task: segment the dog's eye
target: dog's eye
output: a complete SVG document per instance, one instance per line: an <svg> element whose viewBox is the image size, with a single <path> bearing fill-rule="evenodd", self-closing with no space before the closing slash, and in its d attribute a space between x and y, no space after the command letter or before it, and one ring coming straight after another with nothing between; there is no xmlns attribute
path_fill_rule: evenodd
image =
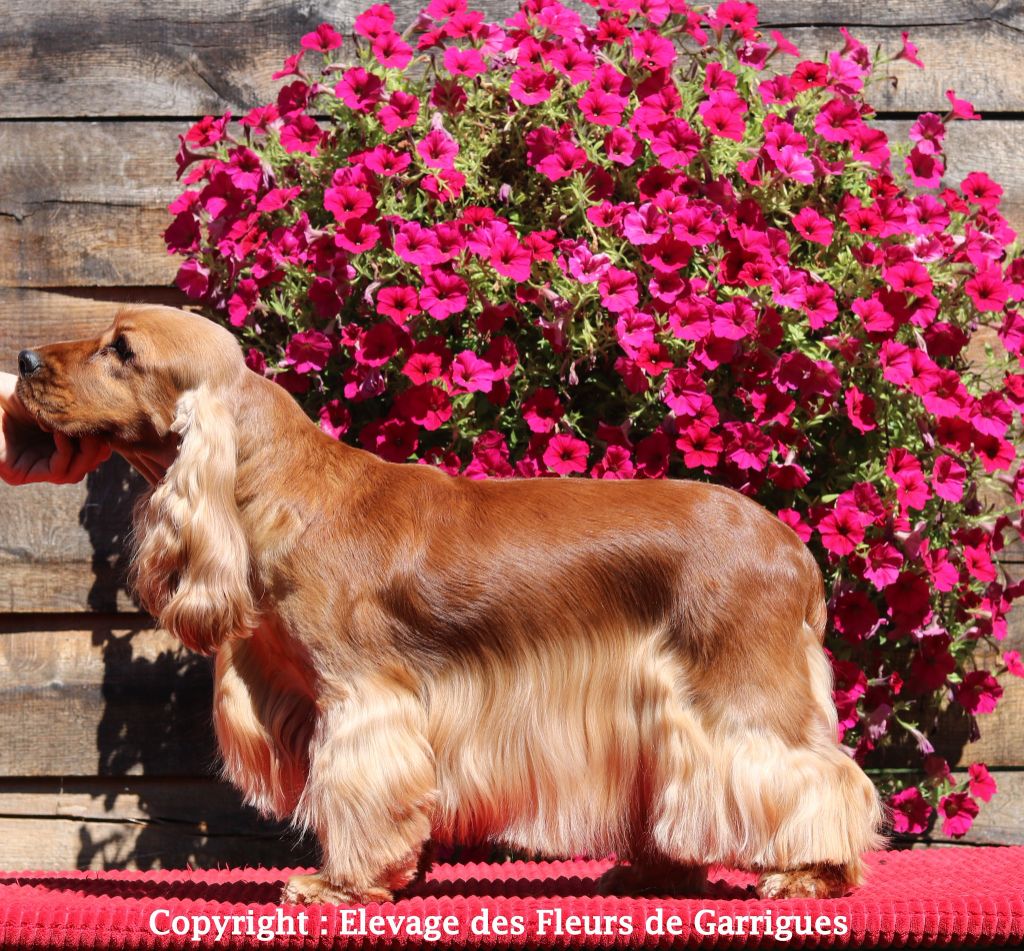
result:
<svg viewBox="0 0 1024 951"><path fill-rule="evenodd" d="M122 363L126 363L133 355L126 338L122 333L109 345L109 349L113 351L118 357Z"/></svg>

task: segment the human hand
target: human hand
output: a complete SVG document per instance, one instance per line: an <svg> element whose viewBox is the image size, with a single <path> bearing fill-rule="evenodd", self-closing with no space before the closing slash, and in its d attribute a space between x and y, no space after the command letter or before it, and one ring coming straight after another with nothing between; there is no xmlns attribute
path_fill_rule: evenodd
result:
<svg viewBox="0 0 1024 951"><path fill-rule="evenodd" d="M111 445L98 437L90 436L75 439L58 432L49 433L40 428L16 394L17 376L0 372L0 479L12 485L40 482L47 482L63 484L77 482L107 459L111 453Z"/></svg>

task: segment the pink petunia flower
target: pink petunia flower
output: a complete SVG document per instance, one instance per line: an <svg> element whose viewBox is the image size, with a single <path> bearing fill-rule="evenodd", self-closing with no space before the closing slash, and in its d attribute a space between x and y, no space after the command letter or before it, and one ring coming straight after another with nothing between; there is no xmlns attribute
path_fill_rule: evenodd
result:
<svg viewBox="0 0 1024 951"><path fill-rule="evenodd" d="M443 60L445 69L454 75L469 77L477 76L487 71L487 65L479 50L472 48L462 48L450 46L445 51Z"/></svg>
<svg viewBox="0 0 1024 951"><path fill-rule="evenodd" d="M314 119L306 114L299 114L291 118L280 130L280 139L282 147L289 153L303 152L314 156L322 137L322 131Z"/></svg>
<svg viewBox="0 0 1024 951"><path fill-rule="evenodd" d="M496 239L491 246L489 259L492 266L497 272L518 282L525 282L529 280L531 271L532 257L528 248L524 247L513 233L509 232Z"/></svg>
<svg viewBox="0 0 1024 951"><path fill-rule="evenodd" d="M377 118L387 133L392 133L401 128L413 127L418 120L420 108L420 101L416 96L397 90L392 92L386 105L377 112Z"/></svg>
<svg viewBox="0 0 1024 951"><path fill-rule="evenodd" d="M587 443L569 434L557 434L550 439L543 453L543 462L553 471L561 475L584 472L587 466L589 447Z"/></svg>
<svg viewBox="0 0 1024 951"><path fill-rule="evenodd" d="M412 48L402 38L399 34L389 31L381 33L373 40L371 49L374 56L383 67L404 70L412 59Z"/></svg>
<svg viewBox="0 0 1024 951"><path fill-rule="evenodd" d="M408 319L421 311L418 300L417 290L413 287L406 285L398 285L381 288L377 295L376 304L379 312L391 317L397 324L404 324Z"/></svg>
<svg viewBox="0 0 1024 951"><path fill-rule="evenodd" d="M631 457L630 451L627 447L619 445L610 445L607 449L605 455L601 461L594 465L591 471L591 478L608 479L630 479L634 476L636 469Z"/></svg>
<svg viewBox="0 0 1024 951"><path fill-rule="evenodd" d="M300 46L304 49L321 52L325 54L340 47L343 41L341 36L329 23L321 23L315 30L303 36L300 41Z"/></svg>
<svg viewBox="0 0 1024 951"><path fill-rule="evenodd" d="M980 763L975 763L968 766L970 795L988 803L997 791L997 784L985 765Z"/></svg>
<svg viewBox="0 0 1024 951"><path fill-rule="evenodd" d="M940 455L934 462L931 480L932 487L938 497L954 503L958 502L962 499L966 474L966 468L953 458L947 455Z"/></svg>
<svg viewBox="0 0 1024 951"><path fill-rule="evenodd" d="M939 813L943 817L942 828L943 835L954 838L962 837L969 831L973 822L979 811L977 803L966 792L948 794L939 801Z"/></svg>
<svg viewBox="0 0 1024 951"><path fill-rule="evenodd" d="M443 320L455 314L460 313L466 308L468 287L465 281L457 274L431 267L424 275L424 285L419 294L420 304L429 315L436 320Z"/></svg>
<svg viewBox="0 0 1024 951"><path fill-rule="evenodd" d="M334 88L335 95L354 111L360 113L370 113L381 100L384 89L383 80L378 76L369 72L361 67L347 69L343 74L341 80Z"/></svg>
<svg viewBox="0 0 1024 951"><path fill-rule="evenodd" d="M918 787L909 787L892 796L889 800L889 805L891 810L894 833L916 835L926 831L933 809L924 799Z"/></svg>
<svg viewBox="0 0 1024 951"><path fill-rule="evenodd" d="M303 374L311 372L318 372L324 369L333 349L332 341L320 331L312 330L295 333L288 341L283 365L292 367L296 373Z"/></svg>
<svg viewBox="0 0 1024 951"><path fill-rule="evenodd" d="M967 712L973 714L981 714L993 712L1003 694L1003 688L990 672L983 670L966 672L962 681L954 690L954 695L956 699Z"/></svg>
<svg viewBox="0 0 1024 951"><path fill-rule="evenodd" d="M466 349L454 357L451 369L452 382L464 392L490 392L494 384L496 376L493 366L472 351Z"/></svg>
<svg viewBox="0 0 1024 951"><path fill-rule="evenodd" d="M523 418L531 432L538 433L551 432L564 414L564 408L553 389L541 387L523 402L521 411Z"/></svg>
<svg viewBox="0 0 1024 951"><path fill-rule="evenodd" d="M441 129L432 129L417 145L417 151L427 165L434 168L449 169L454 167L454 161L460 150L458 143L449 135Z"/></svg>

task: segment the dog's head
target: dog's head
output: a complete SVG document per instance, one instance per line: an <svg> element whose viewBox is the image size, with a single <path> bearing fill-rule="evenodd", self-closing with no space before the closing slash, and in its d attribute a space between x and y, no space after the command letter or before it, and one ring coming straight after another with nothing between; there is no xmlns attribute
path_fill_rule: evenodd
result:
<svg viewBox="0 0 1024 951"><path fill-rule="evenodd" d="M141 600L162 624L194 649L209 653L228 637L248 634L256 623L250 586L248 546L235 495L239 440L234 415L248 373L239 348L230 332L202 318L168 307L132 307L119 310L110 327L96 338L39 347L19 354L18 396L42 427L78 437L92 435L104 438L136 466L154 486L137 509L132 577Z"/></svg>
<svg viewBox="0 0 1024 951"><path fill-rule="evenodd" d="M44 427L74 436L95 435L105 438L117 448L155 447L168 440L183 396L200 389L213 394L230 391L246 370L237 341L227 330L203 318L173 308L157 306L122 307L106 330L94 338L48 345L20 352L18 394L27 409Z"/></svg>

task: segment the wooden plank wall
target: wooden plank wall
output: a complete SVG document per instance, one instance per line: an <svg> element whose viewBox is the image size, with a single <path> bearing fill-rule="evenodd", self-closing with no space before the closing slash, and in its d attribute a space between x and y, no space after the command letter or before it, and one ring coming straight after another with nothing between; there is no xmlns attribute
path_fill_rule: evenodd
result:
<svg viewBox="0 0 1024 951"><path fill-rule="evenodd" d="M102 867L309 861L308 843L296 842L242 808L232 792L213 778L215 758L209 723L210 670L206 661L186 654L137 613L123 586L123 547L131 500L140 484L116 459L78 486L0 489L0 843L0 867ZM84 332L107 321L113 300L182 301L169 285L175 269L159 237L168 220L164 207L174 195L176 135L199 115L231 109L236 115L275 94L269 76L305 33L324 20L346 27L361 7L351 0L214 0L80 0L6 0L0 32L0 368L11 369L20 347ZM835 28L846 23L869 45L898 50L901 29L910 29L929 68L923 73L903 62L893 65L894 82L875 85L872 95L890 131L904 130L918 111L946 111L945 89L953 87L986 115L982 123L954 125L949 134L950 182L979 167L1003 182L1010 219L1024 229L1024 8L995 0L791 0L765 0L761 20L779 27L809 55L840 42ZM966 727L949 752L961 768L980 759L994 768L1002 793L975 825L972 841L1024 841L1024 683L1009 683L1002 708L982 722L983 741L965 748ZM1011 646L1024 650L1024 627L1018 618ZM492 17L509 11L506 0L483 5ZM409 23L413 5L399 0L399 20Z"/></svg>

